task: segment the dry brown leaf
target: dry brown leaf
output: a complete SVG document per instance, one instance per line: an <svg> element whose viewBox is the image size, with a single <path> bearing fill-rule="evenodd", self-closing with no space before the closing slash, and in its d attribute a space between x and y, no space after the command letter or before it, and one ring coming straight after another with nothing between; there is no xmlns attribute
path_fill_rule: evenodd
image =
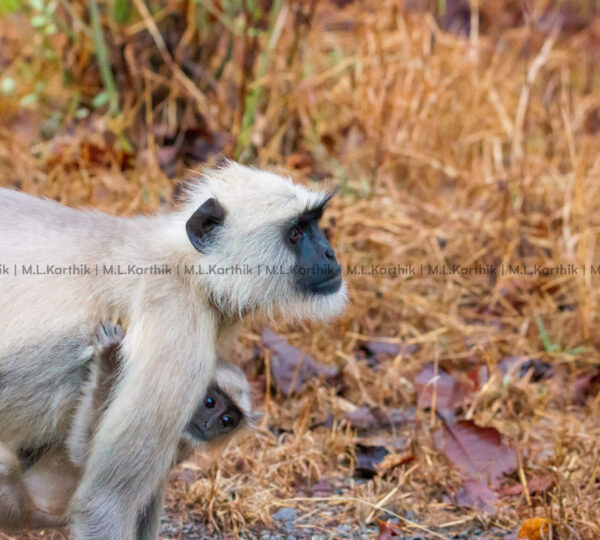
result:
<svg viewBox="0 0 600 540"><path fill-rule="evenodd" d="M402 465L404 465L413 461L417 458L413 453L405 453L403 454L390 454L386 455L382 462L378 464L377 469L381 472L385 472Z"/></svg>
<svg viewBox="0 0 600 540"><path fill-rule="evenodd" d="M538 517L525 520L520 527L518 534L518 539L535 540L541 540L547 537L550 529L551 522L545 518Z"/></svg>

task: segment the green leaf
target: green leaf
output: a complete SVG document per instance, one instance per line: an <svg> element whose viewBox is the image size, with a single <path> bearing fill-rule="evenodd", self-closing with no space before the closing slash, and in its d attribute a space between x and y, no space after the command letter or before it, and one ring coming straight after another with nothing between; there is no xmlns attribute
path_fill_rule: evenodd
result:
<svg viewBox="0 0 600 540"><path fill-rule="evenodd" d="M115 0L113 7L113 13L115 21L120 24L125 24L129 22L131 15L131 4L130 0Z"/></svg>
<svg viewBox="0 0 600 540"><path fill-rule="evenodd" d="M557 351L559 348L557 344L551 343L549 337L542 320L540 316L536 314L536 323L540 337L542 341L544 348L549 353Z"/></svg>
<svg viewBox="0 0 600 540"><path fill-rule="evenodd" d="M105 91L103 91L95 96L92 101L92 106L95 107L100 107L108 103L109 99L109 93Z"/></svg>

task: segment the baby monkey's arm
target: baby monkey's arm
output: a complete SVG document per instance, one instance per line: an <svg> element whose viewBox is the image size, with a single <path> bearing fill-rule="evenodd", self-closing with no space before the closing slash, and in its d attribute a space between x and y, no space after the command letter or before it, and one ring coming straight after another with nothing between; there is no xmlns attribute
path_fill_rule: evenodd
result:
<svg viewBox="0 0 600 540"><path fill-rule="evenodd" d="M75 413L70 432L67 439L67 445L71 459L78 467L83 467L87 459L88 450L94 431L107 404L110 393L119 371L120 359L119 347L124 336L122 326L109 323L98 325L93 341L94 357L90 367L90 376L84 385L81 398Z"/></svg>

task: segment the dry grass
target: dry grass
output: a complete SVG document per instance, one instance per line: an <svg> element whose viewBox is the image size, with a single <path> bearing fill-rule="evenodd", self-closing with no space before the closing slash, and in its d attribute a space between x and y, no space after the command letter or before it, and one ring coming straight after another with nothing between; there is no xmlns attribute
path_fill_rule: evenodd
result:
<svg viewBox="0 0 600 540"><path fill-rule="evenodd" d="M379 517L396 518L406 535L450 538L453 534L515 535L521 522L532 515L551 518L554 538L600 538L600 396L592 394L584 405L575 402L572 387L581 374L599 369L599 282L589 266L599 264L600 152L600 17L585 3L527 2L524 19L517 3L485 3L480 19L450 19L467 33L445 31L432 11L407 10L401 1L357 2L342 8L326 1L282 4L256 22L259 38L237 33L228 54L229 25L252 20L249 12L227 18L216 3L168 3L155 14L135 17L127 26L108 22L105 30L121 98L121 113L114 118L97 109L84 121L75 116L102 89L88 34L74 23L72 35L28 32L24 14L0 19L0 66L17 81L15 93L0 100L0 183L73 205L84 204L122 215L169 206L177 178L196 163L206 146L255 164L289 171L309 184L327 176L343 188L324 219L344 265L415 265L417 276L347 275L353 302L342 321L325 326L279 329L294 344L323 362L340 366L344 376L341 390L316 381L306 390L288 400L271 391L266 406L262 356L253 354L262 324L249 322L235 352L257 390L257 407L266 413L259 429L229 447L213 464L203 455L174 474L168 507L172 521L201 522L211 536L232 536L282 528L271 516L283 505L297 509L296 535L363 536L376 533L364 527ZM519 452L522 463L514 481L552 474L555 486L542 495L502 497L493 514L457 507L449 499L461 485L461 475L436 451L431 434L440 421L421 408L395 431L372 432L364 442L380 442L417 457L366 482L353 478L355 432L341 420L348 404L407 410L416 408L413 378L431 360L461 379L474 366L487 365L492 378L474 394L462 415L498 429ZM420 265L517 265L577 265L579 275L430 275ZM499 375L497 363L512 355L543 359L554 367L553 377L542 381ZM356 354L365 339L419 345L417 350L370 366ZM43 81L36 104L24 106L20 100ZM70 9L85 21L84 3L70 2ZM40 49L56 50L56 59L42 62ZM333 415L333 427L317 425ZM310 489L319 481L331 490ZM335 527L349 524L348 534Z"/></svg>

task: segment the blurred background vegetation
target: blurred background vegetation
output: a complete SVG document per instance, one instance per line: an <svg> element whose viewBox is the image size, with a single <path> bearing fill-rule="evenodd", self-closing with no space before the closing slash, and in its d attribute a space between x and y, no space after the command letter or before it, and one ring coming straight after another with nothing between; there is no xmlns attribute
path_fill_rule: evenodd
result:
<svg viewBox="0 0 600 540"><path fill-rule="evenodd" d="M278 170L310 185L334 184L342 187L323 222L345 265L491 265L575 265L579 274L431 274L347 275L353 300L346 317L330 326L278 328L290 344L339 371L333 381L312 377L296 392L279 386L271 361L275 355L258 322L248 322L234 354L252 382L258 409L266 413L259 428L214 459L200 455L173 474L163 532L165 538L239 537L410 538L599 538L600 343L598 278L589 269L600 262L600 2L593 0L434 0L0 0L0 184L74 205L88 205L122 216L174 206L182 180L224 156ZM487 491L471 481L483 454L510 458ZM469 441L459 457L443 442L444 434Z"/></svg>

